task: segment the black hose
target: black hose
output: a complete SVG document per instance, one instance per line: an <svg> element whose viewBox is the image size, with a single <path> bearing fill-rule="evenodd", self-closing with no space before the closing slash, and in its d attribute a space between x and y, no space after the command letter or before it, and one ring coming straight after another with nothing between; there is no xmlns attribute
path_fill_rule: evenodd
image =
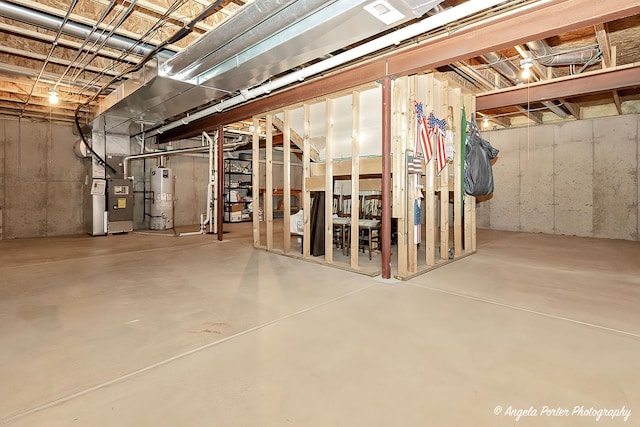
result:
<svg viewBox="0 0 640 427"><path fill-rule="evenodd" d="M167 45L177 42L191 32L196 24L210 15L224 0L219 0L210 5L184 27L177 32L171 37L159 45L146 55L139 63L128 68L119 75L115 76L100 89L93 97L82 104L79 104L74 113L75 123L83 142L90 152L97 160L99 165L103 165L107 167L115 173L117 171L108 164L90 147L79 124L79 119L78 115L82 107L86 106L97 98L106 91L111 84L120 79L125 75L139 70L159 52Z"/></svg>

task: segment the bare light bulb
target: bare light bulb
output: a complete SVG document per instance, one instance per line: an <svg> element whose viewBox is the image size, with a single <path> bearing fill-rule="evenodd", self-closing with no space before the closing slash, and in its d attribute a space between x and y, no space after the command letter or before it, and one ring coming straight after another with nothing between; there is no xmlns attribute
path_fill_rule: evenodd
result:
<svg viewBox="0 0 640 427"><path fill-rule="evenodd" d="M531 76L530 67L525 67L523 70L521 75L523 79L527 79L527 81L530 77Z"/></svg>
<svg viewBox="0 0 640 427"><path fill-rule="evenodd" d="M486 129L489 127L489 120L486 116L483 120L483 128Z"/></svg>
<svg viewBox="0 0 640 427"><path fill-rule="evenodd" d="M49 94L49 100L50 104L56 104L60 101L59 100L57 92L53 91L50 91Z"/></svg>

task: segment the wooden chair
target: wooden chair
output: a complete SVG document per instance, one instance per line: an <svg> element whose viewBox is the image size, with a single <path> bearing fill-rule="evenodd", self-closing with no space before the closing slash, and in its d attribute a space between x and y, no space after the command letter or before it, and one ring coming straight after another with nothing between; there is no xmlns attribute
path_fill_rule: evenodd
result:
<svg viewBox="0 0 640 427"><path fill-rule="evenodd" d="M361 219L359 222L359 245L363 252L368 249L370 261L372 258L372 250L380 248L382 209L382 195L365 195L362 200Z"/></svg>

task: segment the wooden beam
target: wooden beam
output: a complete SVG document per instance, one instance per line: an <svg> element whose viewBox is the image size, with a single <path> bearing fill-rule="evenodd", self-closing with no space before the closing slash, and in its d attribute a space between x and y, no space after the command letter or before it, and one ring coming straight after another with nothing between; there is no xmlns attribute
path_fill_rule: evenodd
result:
<svg viewBox="0 0 640 427"><path fill-rule="evenodd" d="M515 87L501 90L478 94L476 100L479 111L537 102L548 100L576 96L586 93L597 93L636 87L639 85L638 78L640 74L640 62L628 65L596 71L588 72L556 79L532 83L526 87Z"/></svg>
<svg viewBox="0 0 640 427"><path fill-rule="evenodd" d="M609 40L608 34L606 28L606 23L599 23L595 25L596 37L598 41L599 46L602 53L602 68L608 68L612 66L612 62L611 47Z"/></svg>
<svg viewBox="0 0 640 427"><path fill-rule="evenodd" d="M304 150L304 141L302 137L293 129L289 129L289 137L289 141L293 142L300 150ZM279 131L284 133L284 121L273 115L273 124ZM310 157L312 161L317 162L319 157L319 151L310 141L310 150L311 148ZM283 144L288 138L283 137Z"/></svg>
<svg viewBox="0 0 640 427"><path fill-rule="evenodd" d="M559 100L570 113L576 120L580 120L581 118L581 109L579 105L568 101L566 99L560 98Z"/></svg>
<svg viewBox="0 0 640 427"><path fill-rule="evenodd" d="M517 109L530 120L536 123L537 124L543 124L543 116L541 112L537 111L530 111L523 107L518 106Z"/></svg>
<svg viewBox="0 0 640 427"><path fill-rule="evenodd" d="M613 90L612 93L614 101L618 115L622 115L622 109L621 100L617 91Z"/></svg>

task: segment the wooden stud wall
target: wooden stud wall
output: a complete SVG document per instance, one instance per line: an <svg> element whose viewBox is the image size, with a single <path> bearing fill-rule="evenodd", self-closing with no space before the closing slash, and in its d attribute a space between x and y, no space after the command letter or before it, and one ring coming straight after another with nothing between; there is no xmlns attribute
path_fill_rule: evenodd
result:
<svg viewBox="0 0 640 427"><path fill-rule="evenodd" d="M449 262L450 247L454 259L476 251L475 219L475 198L464 195L461 184L462 168L460 125L462 105L470 115L475 109L475 97L439 75L427 74L405 77L394 80L392 106L392 216L397 219L397 278L406 279ZM310 231L311 191L321 191L325 193L324 215L325 263L334 265L333 207L334 177L367 176L359 179L351 179L351 194L380 188L380 178L370 178L382 173L382 158L360 158L360 93L357 89L351 92L352 116L351 143L351 160L332 160L335 145L333 124L334 98L317 99L312 102L325 102L325 162L311 162L314 151L311 142L311 103L302 103L303 115L303 135L296 137L291 127L290 108L266 115L266 192L264 198L268 250L273 250L273 227L272 176L273 134L272 125L276 113L285 117L278 127L283 133L283 141L294 139L297 146L303 146L303 187L302 206L304 214L304 237L302 241L302 258L310 258ZM407 175L407 154L413 154L417 133L417 123L414 102L422 102L427 117L432 110L439 119L446 118L449 127L453 132L455 158L440 173L436 173L436 157L423 167L423 175ZM290 252L290 144L284 143L284 244L282 250L285 254ZM421 189L424 194L424 220L420 246L415 243L414 216L414 199ZM349 263L343 267L359 271L358 258L359 242L358 233L351 233ZM358 229L359 198L352 198L351 230ZM260 225L255 215L254 220L254 244L259 247ZM257 174L258 142L254 135L254 182ZM259 130L258 119L254 117L254 126ZM449 206L453 197L453 215Z"/></svg>

